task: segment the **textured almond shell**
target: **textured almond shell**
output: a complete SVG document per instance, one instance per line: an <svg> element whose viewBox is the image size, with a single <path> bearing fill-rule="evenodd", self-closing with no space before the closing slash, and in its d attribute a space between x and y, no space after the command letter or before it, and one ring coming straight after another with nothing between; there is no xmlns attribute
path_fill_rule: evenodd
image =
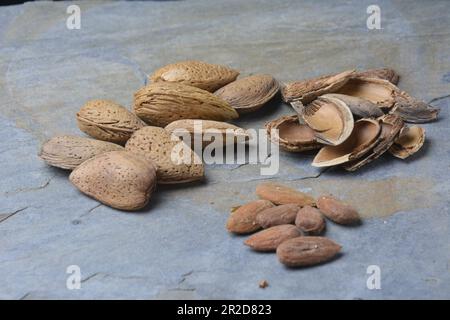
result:
<svg viewBox="0 0 450 320"><path fill-rule="evenodd" d="M121 146L113 143L82 137L65 135L54 137L45 142L42 146L39 153L39 157L44 160L47 164L64 169L72 170L85 161L99 154L111 151L119 151L125 149Z"/></svg>
<svg viewBox="0 0 450 320"><path fill-rule="evenodd" d="M268 137L273 143L278 144L281 149L290 152L299 152L321 148L322 144L318 143L313 130L306 125L299 122L299 115L293 115L291 116L284 116L269 122L265 125Z"/></svg>
<svg viewBox="0 0 450 320"><path fill-rule="evenodd" d="M221 88L215 92L215 95L228 102L240 114L250 113L259 109L266 103L273 98L279 89L279 83L270 75L262 74L260 75L254 75L239 79Z"/></svg>
<svg viewBox="0 0 450 320"><path fill-rule="evenodd" d="M296 204L284 204L286 205L281 205L271 208L266 209L259 213L256 218L256 222L263 228L267 228L272 227L277 225L292 224L294 223L295 219L300 208L300 206Z"/></svg>
<svg viewBox="0 0 450 320"><path fill-rule="evenodd" d="M296 204L300 206L311 205L315 205L315 199L308 195L304 193L288 187L283 185L278 184L269 182L265 182L258 185L256 189L256 193L260 198L268 200L275 204L279 205L284 204Z"/></svg>
<svg viewBox="0 0 450 320"><path fill-rule="evenodd" d="M353 70L348 70L343 72L300 81L291 82L284 85L281 90L283 100L286 102L290 102L298 100L305 104L310 102L319 96L327 93L336 92L340 88L351 78L355 71Z"/></svg>
<svg viewBox="0 0 450 320"><path fill-rule="evenodd" d="M176 120L187 119L200 119L207 120L226 121L238 118L238 113L226 102L209 92L198 88L177 83L163 82L158 82L146 86L137 91L134 96L134 110L137 115L146 122L151 125L163 127Z"/></svg>
<svg viewBox="0 0 450 320"><path fill-rule="evenodd" d="M295 225L302 231L312 235L318 235L324 231L326 223L321 212L316 208L309 206L305 206L298 211L295 221Z"/></svg>
<svg viewBox="0 0 450 320"><path fill-rule="evenodd" d="M324 144L331 145L339 145L347 139L353 131L354 123L354 118L348 106L341 100L331 97L321 96L304 107L301 115L304 122L313 130L318 141Z"/></svg>
<svg viewBox="0 0 450 320"><path fill-rule="evenodd" d="M333 94L328 94L321 96L325 98L329 97L337 99L343 101L348 107L350 109L354 116L361 118L376 118L380 117L384 115L384 113L379 106L367 100L357 97L342 94L338 94L332 93Z"/></svg>
<svg viewBox="0 0 450 320"><path fill-rule="evenodd" d="M317 201L317 206L320 211L329 219L339 224L345 225L358 223L360 221L360 217L357 211L349 205L337 199L330 195L325 195L319 197Z"/></svg>
<svg viewBox="0 0 450 320"><path fill-rule="evenodd" d="M158 184L172 184L189 182L199 180L204 177L204 169L203 164L198 155L194 152L183 142L178 138L160 127L146 126L133 134L126 144L125 150L142 155L154 162L157 167ZM173 148L182 148L183 152L188 152L185 157L190 159L190 163L174 163L171 158L172 150L178 150Z"/></svg>
<svg viewBox="0 0 450 320"><path fill-rule="evenodd" d="M228 144L232 144L236 142L243 142L247 140L249 136L245 130L237 126L224 122L210 120L188 119L174 121L163 128L170 133L174 133L178 136L177 132L180 132L180 137L182 140L183 133L189 133L191 138L190 145L193 149L195 145L194 139L198 139L202 141L201 145L205 146L211 143L210 136L222 135L222 140L224 145Z"/></svg>
<svg viewBox="0 0 450 320"><path fill-rule="evenodd" d="M339 93L357 97L368 100L384 109L388 110L392 113L398 114L405 122L420 123L430 122L437 119L439 110L418 99L412 97L388 81L375 78L361 78L352 78L342 87L335 93Z"/></svg>
<svg viewBox="0 0 450 320"><path fill-rule="evenodd" d="M394 143L389 150L390 153L396 157L401 159L405 159L420 150L424 143L425 139L425 131L422 127L416 126L406 127L405 125L402 129L398 137L394 142Z"/></svg>
<svg viewBox="0 0 450 320"><path fill-rule="evenodd" d="M108 100L91 100L83 106L77 114L77 122L80 129L82 131L96 139L117 143L124 144L135 131L141 128L145 125L137 116L124 107L118 104Z"/></svg>
<svg viewBox="0 0 450 320"><path fill-rule="evenodd" d="M252 248L253 250L267 252L271 251L275 251L278 246L286 240L298 237L302 235L301 231L297 229L294 225L288 224L278 225L258 232L247 239L244 244Z"/></svg>
<svg viewBox="0 0 450 320"><path fill-rule="evenodd" d="M348 139L338 146L325 146L318 152L313 161L312 165L316 167L327 167L346 163L350 161L358 159L371 150L375 145L381 129L381 127L378 120L368 119L361 119L355 122L354 130Z"/></svg>
<svg viewBox="0 0 450 320"><path fill-rule="evenodd" d="M109 206L123 210L137 210L143 208L148 202L156 184L156 168L151 162L144 158L126 151L113 151L98 155L84 162L71 173L69 179L80 191L93 198Z"/></svg>
<svg viewBox="0 0 450 320"><path fill-rule="evenodd" d="M369 163L373 161L389 150L398 135L404 124L402 119L396 115L386 115L380 118L381 124L381 130L376 142L376 143L370 152L361 157L361 158L344 165L344 168L349 171L354 171Z"/></svg>
<svg viewBox="0 0 450 320"><path fill-rule="evenodd" d="M239 207L231 213L226 226L228 231L239 234L243 234L250 233L256 231L261 228L259 224L257 224L256 220L257 214L266 209L275 206L270 201L266 200L255 200Z"/></svg>
<svg viewBox="0 0 450 320"><path fill-rule="evenodd" d="M150 77L152 82L174 82L196 87L202 89L213 92L231 82L235 80L239 74L239 72L225 66L215 64L211 64L199 61L184 61L164 66L153 73Z"/></svg>
<svg viewBox="0 0 450 320"><path fill-rule="evenodd" d="M398 84L399 80L399 76L393 69L387 68L380 68L378 69L370 69L363 71L355 73L354 77L361 78L359 77L366 78L376 78L389 81L390 82L396 85Z"/></svg>
<svg viewBox="0 0 450 320"><path fill-rule="evenodd" d="M279 245L276 251L279 261L289 267L299 267L315 265L331 260L341 250L341 246L328 238L312 236L310 237L298 237L285 241Z"/></svg>

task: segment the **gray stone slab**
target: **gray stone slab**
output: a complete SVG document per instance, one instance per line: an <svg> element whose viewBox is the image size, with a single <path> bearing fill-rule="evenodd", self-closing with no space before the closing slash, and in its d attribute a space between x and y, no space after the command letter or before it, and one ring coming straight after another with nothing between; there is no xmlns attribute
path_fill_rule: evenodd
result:
<svg viewBox="0 0 450 320"><path fill-rule="evenodd" d="M368 1L347 1L339 5L324 1L200 1L177 2L81 2L81 30L68 30L65 24L67 3L39 2L0 8L0 275L0 298L25 299L135 298L162 299L170 298L309 299L450 298L449 184L450 130L448 125L450 101L450 34L448 28L450 9L447 1L376 1L381 8L382 30L368 30L366 25ZM229 65L240 70L242 74L269 73L281 81L295 80L348 69L387 66L395 68L401 76L400 88L441 108L440 121L426 125L427 143L422 152L403 162L387 155L354 174L335 169L322 172L310 166L314 153L281 155L280 173L271 177L261 176L258 165L229 166L215 165L206 167L206 183L186 186L159 187L149 208L139 213L124 213L107 207L79 193L67 180L67 172L46 166L36 155L41 142L57 133L79 134L74 115L88 99L108 98L130 107L133 93L145 83L146 76L161 65L184 59L195 59ZM229 236L224 227L230 207L255 199L254 188L264 178L282 182L316 196L323 192L331 192L355 205L364 216L372 216L358 228L347 228L329 223L327 235L343 245L343 254L332 263L300 270L285 269L272 254L257 254L242 245L243 237ZM247 128L261 128L266 121L293 111L277 100L256 114L243 117L235 123ZM66 268L74 264L81 267L82 280L81 290L68 290ZM382 273L381 290L367 290L368 265L379 265ZM264 278L271 284L262 291L257 284Z"/></svg>

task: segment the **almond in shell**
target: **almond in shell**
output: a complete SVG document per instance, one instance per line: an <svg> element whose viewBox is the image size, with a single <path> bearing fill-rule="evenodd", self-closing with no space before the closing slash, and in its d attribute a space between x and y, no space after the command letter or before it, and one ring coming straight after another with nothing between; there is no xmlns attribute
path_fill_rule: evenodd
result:
<svg viewBox="0 0 450 320"><path fill-rule="evenodd" d="M80 130L97 139L122 144L124 144L135 131L141 128L145 125L137 116L124 107L118 104L108 100L92 100L84 105L77 114L77 122Z"/></svg>
<svg viewBox="0 0 450 320"><path fill-rule="evenodd" d="M334 258L338 254L341 249L340 245L329 239L324 237L310 236L312 237L298 237L291 239L285 241L278 246L276 252L280 262L289 267L299 267L310 266L326 262Z"/></svg>
<svg viewBox="0 0 450 320"><path fill-rule="evenodd" d="M184 141L188 141L193 149L197 143L201 146L205 147L213 141L217 143L220 138L223 145L238 143L242 143L248 140L249 136L246 130L234 125L224 122L209 120L188 119L184 120L178 120L166 125L165 130L179 137Z"/></svg>
<svg viewBox="0 0 450 320"><path fill-rule="evenodd" d="M279 84L271 75L262 74L258 75L254 75L239 79L221 88L215 92L215 95L226 101L240 114L250 113L259 109L276 95L279 89Z"/></svg>
<svg viewBox="0 0 450 320"><path fill-rule="evenodd" d="M150 78L152 82L174 82L196 87L202 89L213 92L231 82L235 80L239 74L239 72L225 66L198 61L184 61L164 66L153 73Z"/></svg>
<svg viewBox="0 0 450 320"><path fill-rule="evenodd" d="M207 120L226 121L238 118L238 113L225 101L205 90L190 86L178 83L164 82L158 82L147 85L136 92L134 96L134 111L138 116L150 125L163 127L176 120L189 119L198 119Z"/></svg>
<svg viewBox="0 0 450 320"><path fill-rule="evenodd" d="M357 211L353 207L346 203L342 201L337 199L330 195L325 195L319 197L317 201L317 206L320 211L329 219L336 223L345 225L354 224L360 222L360 217Z"/></svg>
<svg viewBox="0 0 450 320"><path fill-rule="evenodd" d="M315 199L308 195L304 193L299 191L280 184L266 182L258 185L256 189L256 193L260 198L268 200L275 204L279 205L284 204L296 204L300 206L311 205L315 205Z"/></svg>
<svg viewBox="0 0 450 320"><path fill-rule="evenodd" d="M171 134L162 128L150 126L146 126L133 134L126 144L125 149L129 151L143 156L155 163L157 169L158 183L163 184L173 184L182 183L200 180L204 177L204 168L201 158L188 146L177 137Z"/></svg>
<svg viewBox="0 0 450 320"><path fill-rule="evenodd" d="M250 247L256 251L262 251L266 252L271 251L275 251L280 244L289 239L290 239L302 236L301 231L297 229L294 225L286 224L282 225L274 226L269 228L258 232L247 239L244 244Z"/></svg>
<svg viewBox="0 0 450 320"><path fill-rule="evenodd" d="M296 204L284 204L286 205L281 205L274 207L266 209L259 213L256 218L256 222L263 228L268 228L279 225L288 224L293 224L300 208L300 206Z"/></svg>
<svg viewBox="0 0 450 320"><path fill-rule="evenodd" d="M111 151L96 156L84 162L71 173L69 179L80 191L111 207L123 210L137 210L142 208L147 204L156 185L156 168L153 163L138 155L125 151Z"/></svg>
<svg viewBox="0 0 450 320"><path fill-rule="evenodd" d="M85 161L99 154L111 151L116 151L125 150L122 146L112 143L79 136L61 135L62 136L57 136L50 139L43 144L39 153L39 157L44 160L47 164L64 169L72 170Z"/></svg>
<svg viewBox="0 0 450 320"><path fill-rule="evenodd" d="M270 201L264 200L257 200L248 203L239 207L231 213L226 225L228 231L238 234L243 234L250 233L256 231L262 227L256 222L257 214L266 209L275 206Z"/></svg>

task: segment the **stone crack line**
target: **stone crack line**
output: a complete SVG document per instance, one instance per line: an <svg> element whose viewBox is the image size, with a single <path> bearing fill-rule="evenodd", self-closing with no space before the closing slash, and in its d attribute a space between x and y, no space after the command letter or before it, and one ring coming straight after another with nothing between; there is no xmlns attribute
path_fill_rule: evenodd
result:
<svg viewBox="0 0 450 320"><path fill-rule="evenodd" d="M90 280L99 276L102 276L103 278L107 278L107 277L125 280L145 280L149 279L148 277L144 276L126 276L116 275L108 273L100 272L96 272L92 274L81 280L81 283L84 283Z"/></svg>
<svg viewBox="0 0 450 320"><path fill-rule="evenodd" d="M54 175L48 179L45 183L41 185L36 187L24 188L20 188L12 191L8 191L3 194L6 195L15 194L17 193L35 191L40 190L46 188L56 176L57 175Z"/></svg>
<svg viewBox="0 0 450 320"><path fill-rule="evenodd" d="M432 99L427 103L430 104L434 102L448 98L450 98L450 94L442 96L440 96Z"/></svg>
<svg viewBox="0 0 450 320"><path fill-rule="evenodd" d="M306 180L319 178L321 175L330 169L330 167L328 167L324 169L317 174L316 175L303 177L297 178L288 179L288 181L293 181Z"/></svg>
<svg viewBox="0 0 450 320"><path fill-rule="evenodd" d="M89 209L88 210L87 212L79 216L80 218L86 216L90 214L95 210L103 205L104 204L100 203L95 206Z"/></svg>
<svg viewBox="0 0 450 320"><path fill-rule="evenodd" d="M27 206L10 213L1 213L0 216L0 223L4 222L5 221L15 215L29 208L28 206Z"/></svg>

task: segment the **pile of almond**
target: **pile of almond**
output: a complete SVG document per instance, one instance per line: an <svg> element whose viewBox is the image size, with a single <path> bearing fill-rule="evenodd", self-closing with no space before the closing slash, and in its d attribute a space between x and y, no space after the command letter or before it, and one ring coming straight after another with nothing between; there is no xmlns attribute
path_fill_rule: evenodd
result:
<svg viewBox="0 0 450 320"><path fill-rule="evenodd" d="M358 212L349 205L329 195L320 196L317 200L304 193L282 185L273 183L262 183L256 187L256 193L260 199L233 209L226 226L228 231L239 235L254 233L243 242L255 251L268 252L275 251L280 262L290 267L310 266L331 260L340 252L341 246L328 238L321 236L325 232L326 222L325 218L342 225L355 225L361 221Z"/></svg>
<svg viewBox="0 0 450 320"><path fill-rule="evenodd" d="M164 66L157 70L149 77L151 82L134 93L132 111L121 105L109 100L90 100L75 114L79 129L91 138L68 135L56 136L43 144L39 156L50 165L71 171L70 181L82 192L109 206L124 210L139 210L147 204L157 184L176 184L201 180L204 176L204 168L202 160L190 147L184 139L174 133L182 131L196 134L190 137L200 138L203 149L210 141L204 137L212 130L222 135L232 129L232 144L241 137L249 138L248 131L229 123L241 115L259 110L281 90L283 100L291 105L297 113L274 120L267 124L268 137L284 150L293 152L321 148L313 163L317 166L343 165L351 171L372 161L388 150L397 157L404 158L418 151L424 142L425 134L421 127L406 127L403 122L424 122L434 120L439 112L425 103L410 96L396 87L398 76L392 69L375 69L362 72L349 71L307 80L288 83L282 86L271 75L259 74L237 79L239 72L229 67L197 61L184 61ZM201 121L201 131L194 130L194 121ZM180 146L180 153L172 152ZM181 159L193 159L187 163Z"/></svg>

